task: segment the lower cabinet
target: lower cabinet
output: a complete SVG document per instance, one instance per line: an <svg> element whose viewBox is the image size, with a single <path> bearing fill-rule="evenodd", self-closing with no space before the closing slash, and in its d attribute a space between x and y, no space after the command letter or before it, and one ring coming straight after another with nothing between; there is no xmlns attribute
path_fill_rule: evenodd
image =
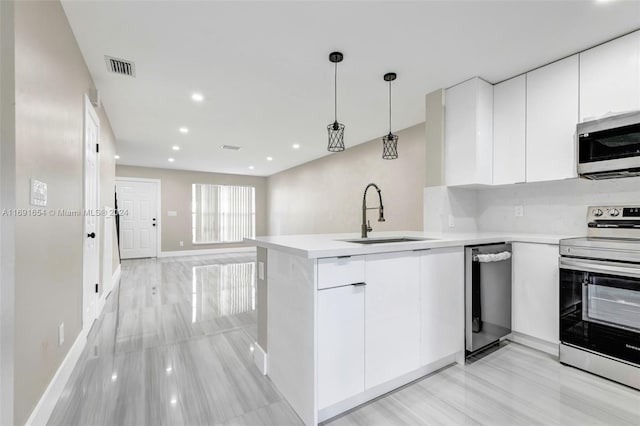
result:
<svg viewBox="0 0 640 426"><path fill-rule="evenodd" d="M365 349L365 286L344 285L340 287L318 290L317 308L318 322L317 330L318 384L318 405L321 409L360 393L364 391L365 377L364 353Z"/></svg>
<svg viewBox="0 0 640 426"><path fill-rule="evenodd" d="M464 349L464 248L458 247L441 249L365 255L364 278L365 285L343 285L317 290L317 363L318 409L325 408L456 353Z"/></svg>
<svg viewBox="0 0 640 426"><path fill-rule="evenodd" d="M419 368L420 326L420 310L419 257L413 252L366 255L365 326L365 387L370 388L396 378Z"/></svg>
<svg viewBox="0 0 640 426"><path fill-rule="evenodd" d="M421 317L420 364L425 365L438 361L452 354L461 352L464 348L464 247L459 247L420 252L420 313Z"/></svg>
<svg viewBox="0 0 640 426"><path fill-rule="evenodd" d="M513 260L512 267L512 330L530 336L555 344L559 342L559 275L558 264L559 250L557 245L526 243L512 243Z"/></svg>

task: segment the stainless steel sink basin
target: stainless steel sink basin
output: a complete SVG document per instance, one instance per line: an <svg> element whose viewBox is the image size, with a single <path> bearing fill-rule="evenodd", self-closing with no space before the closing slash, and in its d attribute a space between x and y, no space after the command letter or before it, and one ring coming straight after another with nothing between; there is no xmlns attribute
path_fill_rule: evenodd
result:
<svg viewBox="0 0 640 426"><path fill-rule="evenodd" d="M363 238L347 240L342 241L361 244L377 244L387 243L410 242L431 240L435 239L431 238L405 237L383 237L379 238Z"/></svg>

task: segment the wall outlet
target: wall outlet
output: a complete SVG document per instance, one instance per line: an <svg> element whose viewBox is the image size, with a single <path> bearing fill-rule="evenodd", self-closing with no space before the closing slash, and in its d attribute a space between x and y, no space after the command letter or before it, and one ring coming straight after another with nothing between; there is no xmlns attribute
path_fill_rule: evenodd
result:
<svg viewBox="0 0 640 426"><path fill-rule="evenodd" d="M63 345L64 341L64 322L60 324L58 330L58 345L61 346Z"/></svg>
<svg viewBox="0 0 640 426"><path fill-rule="evenodd" d="M184 241L179 241L179 246L182 247L184 246Z"/></svg>
<svg viewBox="0 0 640 426"><path fill-rule="evenodd" d="M448 217L448 225L450 228L454 228L455 226L455 217L451 214L449 214Z"/></svg>
<svg viewBox="0 0 640 426"><path fill-rule="evenodd" d="M524 215L524 206L522 205L516 205L514 208L514 213L515 217L523 217Z"/></svg>

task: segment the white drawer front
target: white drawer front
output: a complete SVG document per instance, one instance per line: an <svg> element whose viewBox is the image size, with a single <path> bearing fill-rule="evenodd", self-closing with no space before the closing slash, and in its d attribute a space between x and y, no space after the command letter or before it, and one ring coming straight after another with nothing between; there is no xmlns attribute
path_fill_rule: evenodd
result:
<svg viewBox="0 0 640 426"><path fill-rule="evenodd" d="M324 258L318 259L318 289L323 289L364 282L365 280L365 265L364 256L351 256L347 257L342 257Z"/></svg>

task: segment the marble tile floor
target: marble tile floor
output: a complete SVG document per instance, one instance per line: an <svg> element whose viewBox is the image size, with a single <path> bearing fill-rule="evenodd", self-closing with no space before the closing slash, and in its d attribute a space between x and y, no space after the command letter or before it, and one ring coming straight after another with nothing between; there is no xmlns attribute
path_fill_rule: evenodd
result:
<svg viewBox="0 0 640 426"><path fill-rule="evenodd" d="M93 327L85 350L51 416L49 425L79 426L234 425L298 425L302 422L268 379L259 373L253 364L250 349L256 334L255 295L255 256L230 254L220 255L123 261L121 283L108 298L104 311ZM515 344L507 345L469 365L451 367L424 378L327 422L332 425L640 425L640 392L560 364L550 356Z"/></svg>

